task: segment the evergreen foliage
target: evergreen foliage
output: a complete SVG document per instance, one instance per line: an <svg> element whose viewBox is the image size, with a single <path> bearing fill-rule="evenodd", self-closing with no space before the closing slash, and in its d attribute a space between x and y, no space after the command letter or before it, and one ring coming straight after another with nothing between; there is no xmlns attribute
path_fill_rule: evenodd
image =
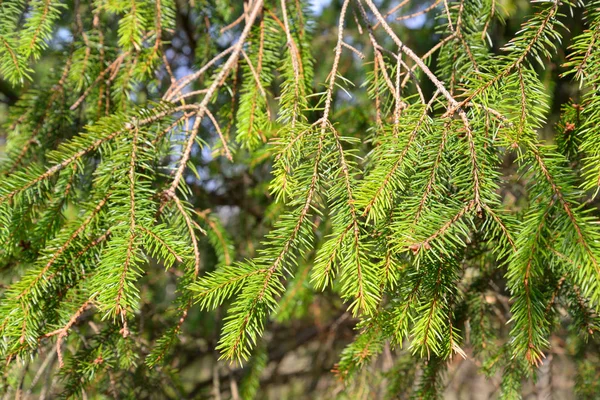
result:
<svg viewBox="0 0 600 400"><path fill-rule="evenodd" d="M231 398L260 398L261 380L273 355L268 346L276 328L309 318L320 301L335 326L351 320L356 335L340 354L334 370L349 398L359 398L366 382L387 381L385 398L443 398L449 363L459 358L473 359L488 378L500 376L499 398L518 399L552 352L556 336L568 339L578 370L575 391L582 398L594 398L598 370L597 333L600 329L600 243L598 196L600 192L600 1L552 0L533 2L517 33L500 43L495 33L512 14L494 0L433 1L427 7L368 0L342 0L336 8L330 55L315 54L316 19L307 0L253 0L230 6L229 2L157 0L36 1L4 0L0 4L0 76L20 93L5 122L6 143L0 165L0 263L3 285L0 290L0 350L4 393L22 392L25 380L33 389L64 397L187 398L177 375L177 350L190 314L218 358L242 364L239 388L231 383ZM435 44L419 52L392 18L401 9L400 21L426 16ZM549 64L576 88L572 99L556 105ZM232 192L244 198L232 209L217 189L239 173L245 182ZM195 56L192 70L178 65L177 44L192 29L188 48ZM213 395L220 399L221 364L214 360ZM575 15L583 15L584 30L572 34L568 28ZM47 367L50 384L37 383ZM169 298L168 309L152 304ZM376 366L381 359L392 359L386 368ZM51 72L43 67L54 56ZM219 340L208 339L219 329Z"/></svg>

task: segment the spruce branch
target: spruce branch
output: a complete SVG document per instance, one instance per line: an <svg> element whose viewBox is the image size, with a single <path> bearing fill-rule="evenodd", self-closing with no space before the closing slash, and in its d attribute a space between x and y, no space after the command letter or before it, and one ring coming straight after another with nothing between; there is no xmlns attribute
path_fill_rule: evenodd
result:
<svg viewBox="0 0 600 400"><path fill-rule="evenodd" d="M505 46L505 49L510 51L513 59L497 74L491 79L470 94L463 100L448 110L448 115L452 114L473 100L477 96L481 94L493 85L511 73L516 68L520 67L527 57L532 53L539 59L538 51L548 54L544 48L538 49L539 43L542 43L541 46L550 42L545 36L547 28L552 25L560 4L559 0L547 2L551 4L543 13L541 17L537 15L525 23L525 27L532 27L537 29L531 35L529 29L523 29L524 36L519 38L515 38ZM560 39L559 34L552 32L547 33L553 35L555 39Z"/></svg>
<svg viewBox="0 0 600 400"><path fill-rule="evenodd" d="M244 43L259 12L262 8L262 0L256 0L248 16L246 25L237 42L231 49L231 54L212 83L209 87L203 99L198 105L198 111L195 116L195 122L189 137L183 150L181 159L170 187L170 191L175 192L186 168L187 164L197 133L200 122L206 111L206 108L211 100L213 95L222 84L223 78L229 74L234 66L242 50ZM183 83L177 87L182 88L190 81L194 79L193 76L185 79ZM171 97L166 97L167 101Z"/></svg>
<svg viewBox="0 0 600 400"><path fill-rule="evenodd" d="M65 339L68 335L69 331L86 310L92 305L93 301L92 299L87 299L81 306L71 317L65 326L57 330L47 333L44 337L51 337L57 335L58 337L56 343L56 352L58 359L59 364L59 368L64 368L64 363L62 353L62 345Z"/></svg>
<svg viewBox="0 0 600 400"><path fill-rule="evenodd" d="M29 393L47 396L196 397L206 395L260 398L281 375L276 365L294 348L306 354L312 365L285 377L313 397L312 385L295 384L330 368L345 384L335 388L351 399L370 389L373 396L439 398L461 374L445 373L455 354L471 357L486 376L502 376L496 388L501 399L522 396L524 385L557 350L578 362L577 394L591 395L600 317L600 239L596 201L599 190L600 1L545 0L502 10L496 0L434 0L421 4L403 0L390 5L372 0L345 0L335 7L315 11L307 1L192 2L132 0L72 4L53 0L6 0L0 6L0 74L10 88L0 94L7 107L0 149L0 350L7 393L15 393L30 381ZM217 363L217 357L249 364L224 375L211 366L212 379L199 381L186 372L196 364ZM511 23L499 30L504 18L524 20L517 33ZM336 385L333 378L319 374L319 387ZM330 356L341 345L338 363Z"/></svg>

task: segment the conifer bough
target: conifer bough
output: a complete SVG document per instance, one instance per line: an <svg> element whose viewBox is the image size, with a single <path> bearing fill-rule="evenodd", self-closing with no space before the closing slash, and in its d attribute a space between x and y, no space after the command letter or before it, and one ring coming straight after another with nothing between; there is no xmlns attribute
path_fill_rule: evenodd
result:
<svg viewBox="0 0 600 400"><path fill-rule="evenodd" d="M201 336L225 359L239 362L242 398L254 398L270 358L269 330L312 318L309 311L319 307L334 328L348 320L357 330L334 368L350 398L362 390L357 375L384 378L389 398L442 398L446 368L455 357L474 361L489 378L498 378L501 398L520 398L527 382L556 350L556 338L567 339L578 369L575 391L583 398L594 398L594 371L600 369L596 333L600 328L600 239L598 197L600 190L600 1L553 0L530 2L517 33L500 43L498 32L510 14L495 0L400 1L342 0L334 7L337 26L328 26L330 54L314 62L323 45L314 36L319 18L304 0L250 0L234 4L224 1L126 0L83 2L5 0L0 3L0 89L9 101L0 166L0 348L4 393L36 393L69 397L86 395L187 397L173 381L179 343L191 312ZM433 43L420 52L403 21L425 18ZM569 102L552 97L552 73L572 88ZM158 393L139 388L140 375L156 382ZM215 317L223 315L218 343L210 339ZM213 394L220 398L219 365L216 360ZM568 31L577 15L584 19L582 31ZM392 367L377 366L380 355L392 360ZM231 190L236 175L245 182Z"/></svg>

